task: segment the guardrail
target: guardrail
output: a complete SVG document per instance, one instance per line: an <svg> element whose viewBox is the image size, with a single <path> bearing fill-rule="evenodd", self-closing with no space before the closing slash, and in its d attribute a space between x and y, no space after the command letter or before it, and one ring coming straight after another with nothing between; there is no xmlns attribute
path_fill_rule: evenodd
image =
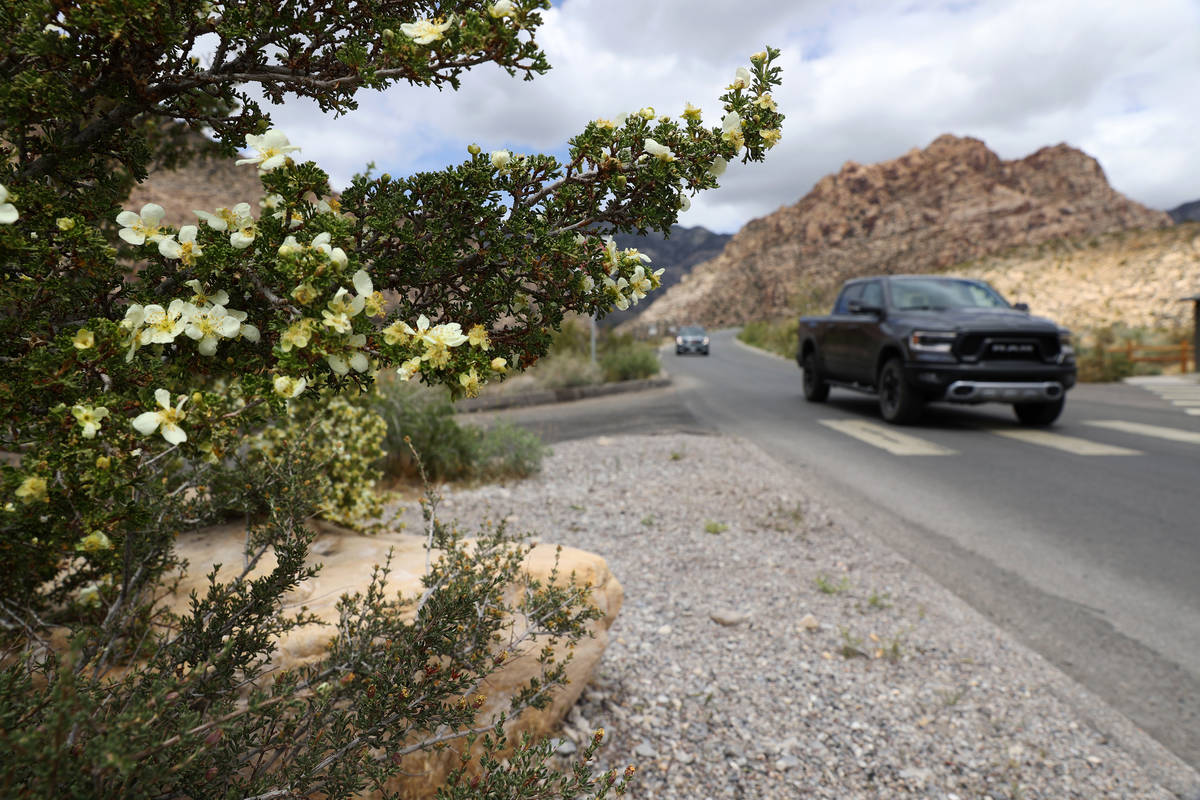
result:
<svg viewBox="0 0 1200 800"><path fill-rule="evenodd" d="M1190 361L1192 365L1196 365L1195 356L1191 342L1184 340L1177 344L1167 345L1149 345L1127 342L1122 347L1108 348L1104 352L1111 354L1123 354L1132 363L1142 362L1163 364L1178 363L1183 374L1189 372L1188 366Z"/></svg>

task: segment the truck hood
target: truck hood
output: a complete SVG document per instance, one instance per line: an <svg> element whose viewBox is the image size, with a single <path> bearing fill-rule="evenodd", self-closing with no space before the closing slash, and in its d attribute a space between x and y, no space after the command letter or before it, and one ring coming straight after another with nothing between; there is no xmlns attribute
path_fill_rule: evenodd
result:
<svg viewBox="0 0 1200 800"><path fill-rule="evenodd" d="M1032 316L1027 313L1015 310L997 309L971 309L967 308L936 311L915 311L893 312L893 319L906 321L918 326L928 325L931 329L947 329L951 327L960 331L1008 331L1028 333L1057 332L1062 328L1047 318Z"/></svg>

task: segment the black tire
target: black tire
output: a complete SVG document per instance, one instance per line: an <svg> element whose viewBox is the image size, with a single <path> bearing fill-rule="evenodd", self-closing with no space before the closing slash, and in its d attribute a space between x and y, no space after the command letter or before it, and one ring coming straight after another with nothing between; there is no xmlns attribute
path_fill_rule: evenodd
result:
<svg viewBox="0 0 1200 800"><path fill-rule="evenodd" d="M706 348L702 351L702 355L707 356L709 355L709 350L710 349Z"/></svg>
<svg viewBox="0 0 1200 800"><path fill-rule="evenodd" d="M830 386L823 378L816 363L815 353L809 352L804 357L802 362L803 376L803 388L805 399L810 402L818 403L823 402L829 397Z"/></svg>
<svg viewBox="0 0 1200 800"><path fill-rule="evenodd" d="M892 358L883 365L878 375L877 384L880 412L884 420L893 424L903 425L913 423L920 417L923 403L922 398L904 379L903 367L900 358Z"/></svg>
<svg viewBox="0 0 1200 800"><path fill-rule="evenodd" d="M1060 416L1065 404L1065 398L1060 398L1056 401L1044 403L1015 403L1013 408L1017 418L1023 425L1032 426L1047 426L1053 423Z"/></svg>

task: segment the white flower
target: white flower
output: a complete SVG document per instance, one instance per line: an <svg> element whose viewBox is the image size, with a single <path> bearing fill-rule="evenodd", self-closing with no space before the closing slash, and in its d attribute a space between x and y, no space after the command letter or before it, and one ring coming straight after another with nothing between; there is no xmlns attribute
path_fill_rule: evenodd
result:
<svg viewBox="0 0 1200 800"><path fill-rule="evenodd" d="M322 310L323 324L338 333L345 334L352 332L352 323L346 313L342 312L332 312L328 310Z"/></svg>
<svg viewBox="0 0 1200 800"><path fill-rule="evenodd" d="M420 372L422 361L419 357L414 357L402 363L397 369L397 375L403 380L407 381Z"/></svg>
<svg viewBox="0 0 1200 800"><path fill-rule="evenodd" d="M735 90L746 88L750 85L752 78L750 71L742 65L736 69L734 81L730 88Z"/></svg>
<svg viewBox="0 0 1200 800"><path fill-rule="evenodd" d="M230 245L236 249L246 249L253 241L257 232L255 220L250 214L250 207L248 203L241 203L233 209L234 217L230 224L231 233L230 238Z"/></svg>
<svg viewBox="0 0 1200 800"><path fill-rule="evenodd" d="M241 326L238 319L230 315L222 305L215 305L210 307L195 310L189 317L184 332L188 337L198 342L197 349L201 355L210 356L214 355L220 338L234 338L239 334Z"/></svg>
<svg viewBox="0 0 1200 800"><path fill-rule="evenodd" d="M728 134L735 130L740 131L742 127L742 121L740 115L735 111L731 111L727 113L722 122L722 134Z"/></svg>
<svg viewBox="0 0 1200 800"><path fill-rule="evenodd" d="M210 293L204 288L198 279L193 279L184 282L184 285L191 287L194 292L192 302L198 307L209 305L226 305L229 301L229 297L226 291L220 290Z"/></svg>
<svg viewBox="0 0 1200 800"><path fill-rule="evenodd" d="M506 150L500 150L491 152L491 163L497 170L504 171L507 167L511 160L511 154Z"/></svg>
<svg viewBox="0 0 1200 800"><path fill-rule="evenodd" d="M488 7L488 13L494 18L498 19L509 16L515 15L515 9L512 0L499 0Z"/></svg>
<svg viewBox="0 0 1200 800"><path fill-rule="evenodd" d="M105 406L94 407L82 405L75 405L72 409L72 413L83 429L82 436L89 439L94 438L100 429L102 420L109 416L109 411Z"/></svg>
<svg viewBox="0 0 1200 800"><path fill-rule="evenodd" d="M91 582L79 590L77 598L80 604L86 606L97 606L101 602L99 585L95 582Z"/></svg>
<svg viewBox="0 0 1200 800"><path fill-rule="evenodd" d="M172 236L168 235L158 239L158 250L163 257L174 260L181 260L183 264L190 266L194 264L197 258L203 255L203 251L196 241L197 228L193 225L188 225L181 228L178 235L178 241Z"/></svg>
<svg viewBox="0 0 1200 800"><path fill-rule="evenodd" d="M405 23L400 25L401 32L418 44L426 45L443 38L443 34L453 25L453 18L443 22L423 18L411 23Z"/></svg>
<svg viewBox="0 0 1200 800"><path fill-rule="evenodd" d="M239 323L238 336L250 342L256 342L260 341L261 336L258 328L252 324L246 323L247 313L243 311L231 309L227 309L227 314Z"/></svg>
<svg viewBox="0 0 1200 800"><path fill-rule="evenodd" d="M469 337L463 334L459 323L445 323L430 328L422 337L428 345L448 347L457 347L468 341Z"/></svg>
<svg viewBox="0 0 1200 800"><path fill-rule="evenodd" d="M338 247L330 247L331 237L330 232L323 232L314 237L311 247L326 255L335 265L344 268L348 262L348 257L342 248Z"/></svg>
<svg viewBox="0 0 1200 800"><path fill-rule="evenodd" d="M138 339L140 344L166 344L174 341L177 335L183 331L188 318L195 309L191 304L175 298L165 310L161 305L153 304L144 307L144 328L140 331Z"/></svg>
<svg viewBox="0 0 1200 800"><path fill-rule="evenodd" d="M307 381L305 377L295 378L287 376L276 376L273 382L275 392L284 398L291 399L300 395L305 389L307 385Z"/></svg>
<svg viewBox="0 0 1200 800"><path fill-rule="evenodd" d="M727 165L727 161L721 157L717 157L707 171L714 177L718 177L725 172Z"/></svg>
<svg viewBox="0 0 1200 800"><path fill-rule="evenodd" d="M691 206L691 202L686 193L681 192L679 202L679 208L681 212L685 212L689 210Z"/></svg>
<svg viewBox="0 0 1200 800"><path fill-rule="evenodd" d="M215 213L198 210L193 210L194 214L211 228L218 231L226 231L229 227L234 225L239 217L249 216L250 210L250 203L239 203L232 209L223 207L216 209Z"/></svg>
<svg viewBox="0 0 1200 800"><path fill-rule="evenodd" d="M328 309L335 314L340 314L350 318L358 315L363 309L366 299L362 296L351 296L348 290L343 287L339 289L332 299L327 304Z"/></svg>
<svg viewBox="0 0 1200 800"><path fill-rule="evenodd" d="M235 161L237 165L250 164L258 164L260 173L271 171L283 165L287 159L287 153L298 151L299 147L290 144L287 136L281 131L277 129L271 129L261 135L248 135L246 139L245 148L257 151L256 155Z"/></svg>
<svg viewBox="0 0 1200 800"><path fill-rule="evenodd" d="M666 162L675 161L675 155L668 147L659 143L655 140L651 138L647 138L644 143L644 148L646 152L658 159Z"/></svg>
<svg viewBox="0 0 1200 800"><path fill-rule="evenodd" d="M155 398L161 410L143 412L132 421L133 428L144 435L151 435L161 427L161 434L168 443L176 445L187 440L187 436L178 423L187 417L182 408L187 399L186 395L179 395L177 406L173 408L170 405L170 394L166 389L155 389Z"/></svg>
<svg viewBox="0 0 1200 800"><path fill-rule="evenodd" d="M655 108L647 106L642 108L637 112L639 116L648 121L654 119L656 115Z"/></svg>
<svg viewBox="0 0 1200 800"><path fill-rule="evenodd" d="M628 282L630 291L629 298L635 306L640 299L644 298L649 291L653 288L651 280L647 276L643 266L638 265L635 269Z"/></svg>
<svg viewBox="0 0 1200 800"><path fill-rule="evenodd" d="M7 202L9 194L6 188L0 183L0 224L12 224L19 218L19 214L15 206L11 203Z"/></svg>
<svg viewBox="0 0 1200 800"><path fill-rule="evenodd" d="M117 234L125 241L133 245L143 245L147 239L155 241L163 237L160 224L165 212L161 206L151 203L147 203L142 208L140 214L129 211L122 211L116 218L116 222L124 227Z"/></svg>

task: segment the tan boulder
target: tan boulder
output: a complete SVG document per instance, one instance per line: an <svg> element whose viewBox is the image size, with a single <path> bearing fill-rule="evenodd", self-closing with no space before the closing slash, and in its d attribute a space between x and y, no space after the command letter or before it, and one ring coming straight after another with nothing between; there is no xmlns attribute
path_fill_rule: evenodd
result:
<svg viewBox="0 0 1200 800"><path fill-rule="evenodd" d="M311 546L310 561L321 564L318 576L305 582L285 600L290 609L302 607L325 622L336 623L338 616L336 605L341 595L365 592L373 565L384 563L389 549L394 549L385 592L392 597L397 592L409 597L419 595L426 561L423 536L389 533L369 536L331 525L319 524L320 535ZM592 624L592 637L584 637L576 646L567 669L569 683L556 693L551 704L543 710L528 709L508 725L509 736L526 732L541 737L556 729L586 686L608 642L608 631L622 606L623 588L602 557L582 550L539 543L528 555L523 568L531 577L548 580L556 562L561 580L574 573L578 582L592 585L592 601L603 616ZM218 577L227 580L241 570L244 561L245 531L239 524L199 530L179 538L176 554L190 563L188 573L168 602L177 612L185 611L191 590L203 596L212 564L222 564ZM537 672L536 651L519 654L487 678L487 701L480 710L480 721L494 720L501 711L508 709L509 698ZM390 787L404 798L430 797L451 766L455 753L448 749L437 753L412 753L400 767L410 776L396 780ZM279 642L273 665L285 669L321 659L333 630L328 626L310 625L287 633ZM276 562L269 554L256 567L253 576L271 571Z"/></svg>

